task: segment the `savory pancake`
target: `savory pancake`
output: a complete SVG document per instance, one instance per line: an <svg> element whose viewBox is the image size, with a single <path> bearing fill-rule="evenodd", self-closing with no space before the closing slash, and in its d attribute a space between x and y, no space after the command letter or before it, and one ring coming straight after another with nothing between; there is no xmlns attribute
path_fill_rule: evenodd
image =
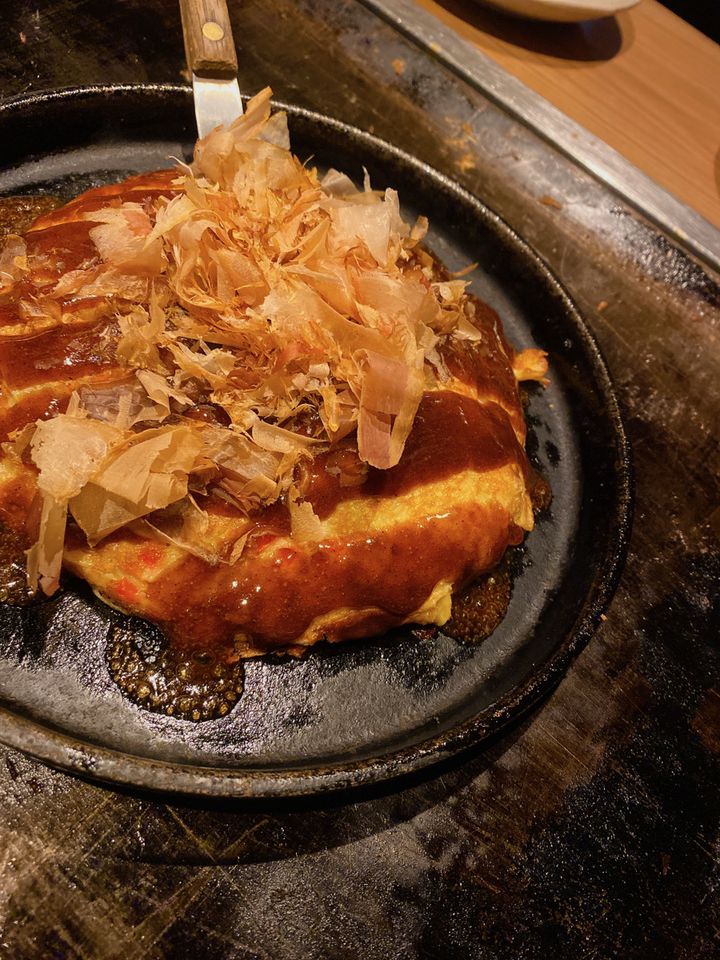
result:
<svg viewBox="0 0 720 960"><path fill-rule="evenodd" d="M503 336L500 319L420 246L427 223L405 224L394 191L360 190L334 170L321 177L290 154L284 117L269 113L269 91L262 91L230 130L218 129L197 145L194 163L93 190L36 220L22 236L9 236L0 259L0 518L13 549L26 546L29 588L51 594L58 589L62 566L83 578L112 606L150 619L179 642L205 646L230 639L241 656L377 634L402 623L443 624L450 617L453 593L489 569L534 526L519 379L542 379L547 367L541 350L514 351Z"/></svg>

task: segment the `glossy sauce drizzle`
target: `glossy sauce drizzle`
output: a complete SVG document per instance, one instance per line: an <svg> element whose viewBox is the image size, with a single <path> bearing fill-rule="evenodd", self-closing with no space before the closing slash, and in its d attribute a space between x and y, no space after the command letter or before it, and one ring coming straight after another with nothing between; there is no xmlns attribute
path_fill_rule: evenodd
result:
<svg viewBox="0 0 720 960"><path fill-rule="evenodd" d="M244 682L243 664L231 647L215 646L207 650L197 649L189 651L169 642L168 638L146 621L133 618L113 627L106 651L106 662L112 679L129 699L144 709L195 722L217 719L228 714L242 694Z"/></svg>

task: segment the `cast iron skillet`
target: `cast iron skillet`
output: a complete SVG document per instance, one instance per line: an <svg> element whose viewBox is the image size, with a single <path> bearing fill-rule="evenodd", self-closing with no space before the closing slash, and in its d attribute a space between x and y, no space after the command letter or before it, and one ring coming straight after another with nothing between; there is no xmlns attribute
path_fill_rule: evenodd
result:
<svg viewBox="0 0 720 960"><path fill-rule="evenodd" d="M108 633L123 618L103 605L81 583L69 582L62 596L28 609L0 608L0 740L56 766L115 783L194 795L257 796L314 794L387 779L419 769L484 740L523 713L549 691L590 636L613 591L625 552L631 513L630 453L607 370L596 344L568 296L537 254L483 203L425 164L362 131L308 111L288 107L294 151L322 167L336 166L359 180L365 165L376 187L396 186L408 215L422 210L431 220L430 245L452 270L476 261L473 290L497 308L515 345L539 344L550 353L550 388L533 390L528 410L531 456L553 485L554 502L513 561L517 572L509 612L500 627L480 646L466 646L441 634L436 640L418 640L407 634L313 650L302 662L267 658L247 664L245 695L228 717L197 724L146 712L125 700L108 675L103 654ZM190 89L155 85L90 87L18 98L0 107L0 142L4 144L0 194L51 192L69 198L89 187L169 164L168 156L188 157L194 132Z"/></svg>

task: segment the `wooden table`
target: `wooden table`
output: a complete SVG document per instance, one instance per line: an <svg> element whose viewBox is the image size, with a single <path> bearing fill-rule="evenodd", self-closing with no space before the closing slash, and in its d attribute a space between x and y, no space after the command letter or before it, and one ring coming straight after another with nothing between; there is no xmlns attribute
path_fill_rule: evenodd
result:
<svg viewBox="0 0 720 960"><path fill-rule="evenodd" d="M587 129L605 141L676 196L720 228L720 47L654 0L643 0L638 6L614 18L576 24L540 23L508 17L468 0L416 0L425 8Z"/></svg>

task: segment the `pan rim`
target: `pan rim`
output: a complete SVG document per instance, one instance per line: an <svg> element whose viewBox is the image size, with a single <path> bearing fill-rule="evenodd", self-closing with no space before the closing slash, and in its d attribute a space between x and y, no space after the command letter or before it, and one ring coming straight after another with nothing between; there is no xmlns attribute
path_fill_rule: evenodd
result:
<svg viewBox="0 0 720 960"><path fill-rule="evenodd" d="M0 741L57 768L111 784L185 796L266 798L310 796L340 791L396 779L477 747L524 715L556 686L569 666L590 639L613 596L626 557L632 521L633 477L630 446L608 368L599 346L569 294L543 258L518 233L480 199L435 168L382 139L349 124L308 109L273 100L274 106L299 117L361 140L371 149L386 151L417 173L428 174L443 185L520 251L558 301L559 308L581 341L584 355L592 367L616 448L614 515L608 519L614 533L597 565L598 573L586 593L576 620L546 659L498 699L467 720L417 744L360 761L345 761L316 766L296 766L281 770L192 765L138 756L74 737L0 705ZM36 105L112 96L177 96L192 101L191 87L182 84L94 84L21 94L0 104L0 120Z"/></svg>

